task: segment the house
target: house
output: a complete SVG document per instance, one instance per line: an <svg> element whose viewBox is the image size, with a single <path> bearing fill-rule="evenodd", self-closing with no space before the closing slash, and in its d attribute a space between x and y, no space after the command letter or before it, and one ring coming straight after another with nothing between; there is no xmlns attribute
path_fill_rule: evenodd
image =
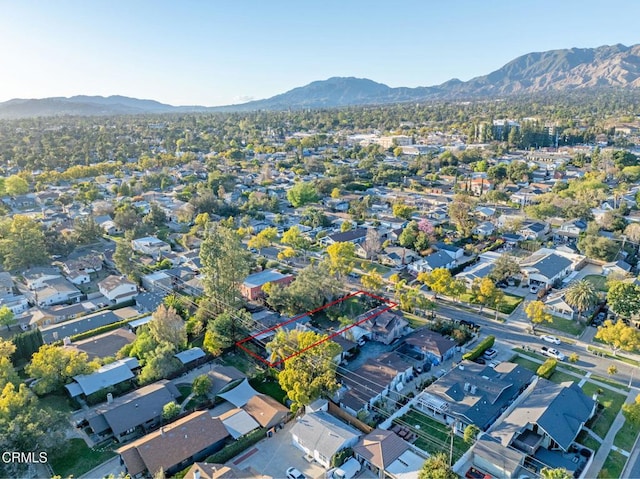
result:
<svg viewBox="0 0 640 479"><path fill-rule="evenodd" d="M141 277L141 285L149 292L163 295L172 290L173 279L166 271L160 270L145 275Z"/></svg>
<svg viewBox="0 0 640 479"><path fill-rule="evenodd" d="M457 344L438 333L424 327L414 331L403 338L403 342L409 346L414 350L423 354L426 360L433 365L437 365L450 358L455 354Z"/></svg>
<svg viewBox="0 0 640 479"><path fill-rule="evenodd" d="M283 274L274 269L272 269L248 275L240 287L241 294L247 299L253 301L263 296L262 287L267 283L271 283L283 285L287 285L293 281L294 277L292 274Z"/></svg>
<svg viewBox="0 0 640 479"><path fill-rule="evenodd" d="M573 307L566 302L565 298L566 290L562 290L549 294L544 301L546 313L561 317L565 319L574 319L576 311Z"/></svg>
<svg viewBox="0 0 640 479"><path fill-rule="evenodd" d="M623 277L628 275L631 270L631 265L626 262L622 260L606 263L602 265L602 273L604 276L608 276L612 274Z"/></svg>
<svg viewBox="0 0 640 479"><path fill-rule="evenodd" d="M479 236L488 236L492 235L495 231L495 227L493 223L489 221L485 221L473 227L472 233Z"/></svg>
<svg viewBox="0 0 640 479"><path fill-rule="evenodd" d="M196 462L187 472L184 477L184 479L271 479L271 477L264 475L260 472L255 470L251 467L240 469L232 464L229 465L215 464L204 462Z"/></svg>
<svg viewBox="0 0 640 479"><path fill-rule="evenodd" d="M98 287L101 294L107 298L112 304L120 304L132 300L138 293L137 285L123 276L110 275L98 283Z"/></svg>
<svg viewBox="0 0 640 479"><path fill-rule="evenodd" d="M184 351L180 351L173 356L178 359L183 366L189 366L197 364L201 360L206 357L206 353L202 349L198 347L194 347Z"/></svg>
<svg viewBox="0 0 640 479"><path fill-rule="evenodd" d="M353 371L345 371L342 375L342 382L346 389L339 401L341 407L351 414L355 416L361 411L369 411L376 402L387 396L394 390L401 391L404 387L405 382L409 381L413 373L413 364L402 360L397 353L390 353L396 357L367 359L363 365Z"/></svg>
<svg viewBox="0 0 640 479"><path fill-rule="evenodd" d="M448 244L444 242L438 242L433 245L438 251L442 251L446 253L455 260L460 260L464 255L464 249L459 247L452 244Z"/></svg>
<svg viewBox="0 0 640 479"><path fill-rule="evenodd" d="M143 237L131 241L131 245L133 250L142 254L150 256L155 259L159 259L163 252L171 252L171 246L167 243L155 237Z"/></svg>
<svg viewBox="0 0 640 479"><path fill-rule="evenodd" d="M0 299L9 296L13 296L13 286L14 288L13 280L9 272L0 272Z"/></svg>
<svg viewBox="0 0 640 479"><path fill-rule="evenodd" d="M324 237L320 240L323 245L327 246L335 243L342 242L348 242L356 244L363 242L365 240L368 230L365 228L358 228L344 232L335 233Z"/></svg>
<svg viewBox="0 0 640 479"><path fill-rule="evenodd" d="M468 361L462 361L459 366L451 370L428 387L417 397L416 408L421 411L446 424L455 424L456 429L462 432L467 425L473 424L485 431L524 390L534 377L534 373L518 365L508 362L500 363L494 368Z"/></svg>
<svg viewBox="0 0 640 479"><path fill-rule="evenodd" d="M419 455L411 446L392 431L380 429L375 429L357 442L353 447L353 454L356 459L381 479L403 479L417 476L426 458Z"/></svg>
<svg viewBox="0 0 640 479"><path fill-rule="evenodd" d="M450 255L443 251L438 251L431 254L418 261L409 264L407 268L409 272L415 275L425 272L431 272L435 269L442 268L451 269L456 265L456 261Z"/></svg>
<svg viewBox="0 0 640 479"><path fill-rule="evenodd" d="M82 295L82 292L76 288L73 284L66 279L61 277L50 279L42 283L42 287L34 291L33 295L35 302L39 307L43 307L66 303L74 303L79 301Z"/></svg>
<svg viewBox="0 0 640 479"><path fill-rule="evenodd" d="M259 428L260 424L245 411L239 408L234 408L218 416L229 433L233 439L237 439Z"/></svg>
<svg viewBox="0 0 640 479"><path fill-rule="evenodd" d="M401 247L388 247L380 254L378 259L380 263L396 268L400 268L419 259L420 257L417 253L409 249Z"/></svg>
<svg viewBox="0 0 640 479"><path fill-rule="evenodd" d="M246 378L246 375L234 367L230 366L224 366L214 365L206 374L211 379L212 383L210 394L214 396L237 385Z"/></svg>
<svg viewBox="0 0 640 479"><path fill-rule="evenodd" d="M582 219L574 219L569 221L568 221L561 224L560 227L554 230L554 239L565 242L576 242L580 234L586 231L587 225L586 221Z"/></svg>
<svg viewBox="0 0 640 479"><path fill-rule="evenodd" d="M32 268L26 271L22 275L26 285L31 291L45 287L45 282L62 277L61 273L57 268L45 267L39 267L37 268Z"/></svg>
<svg viewBox="0 0 640 479"><path fill-rule="evenodd" d="M261 427L268 429L283 424L286 420L290 413L289 409L271 397L263 394L255 394L242 408L259 423Z"/></svg>
<svg viewBox="0 0 640 479"><path fill-rule="evenodd" d="M530 394L520 402L498 427L493 430L491 434L500 440L504 447L511 445L531 455L540 446L550 450L557 449L567 452L584 425L595 413L597 404L595 400L586 395L575 382L565 382L557 384L540 377ZM535 436L538 440L530 441Z"/></svg>
<svg viewBox="0 0 640 479"><path fill-rule="evenodd" d="M124 442L138 435L147 433L161 423L163 407L180 396L180 393L172 383L166 380L161 380L112 400L95 408L86 418L93 434L98 435L100 440L113 437L119 442Z"/></svg>
<svg viewBox="0 0 640 479"><path fill-rule="evenodd" d="M515 479L529 476L525 473L530 471L524 469L525 454L513 448L509 448L504 446L497 440L486 434L482 434L471 448L471 466L492 477L508 479ZM466 471L460 471L464 475Z"/></svg>
<svg viewBox="0 0 640 479"><path fill-rule="evenodd" d="M126 345L132 343L136 338L136 334L125 328L120 328L111 331L66 345L65 348L69 349L73 349L79 352L83 352L88 355L90 360L99 358L114 357L120 349Z"/></svg>
<svg viewBox="0 0 640 479"><path fill-rule="evenodd" d="M79 318L40 328L43 339L45 343L49 343L94 329L117 322L121 320L113 311L103 311L80 317Z"/></svg>
<svg viewBox="0 0 640 479"><path fill-rule="evenodd" d="M536 240L543 239L549 231L549 225L546 223L531 221L525 221L522 225L517 232L523 239Z"/></svg>
<svg viewBox="0 0 640 479"><path fill-rule="evenodd" d="M128 474L133 478L141 477L146 474L155 475L162 469L167 476L172 475L196 461L200 461L222 448L229 434L220 419L211 417L208 411L197 411L141 438L117 450Z"/></svg>
<svg viewBox="0 0 640 479"><path fill-rule="evenodd" d="M13 296L6 296L0 298L0 307L5 306L15 315L19 315L23 313L29 309L29 303L27 297L23 295L17 295Z"/></svg>
<svg viewBox="0 0 640 479"><path fill-rule="evenodd" d="M463 281L467 288L471 288L475 281L483 279L491 274L495 266L495 261L484 259L481 254L479 262L467 268L462 272L457 274L455 278Z"/></svg>
<svg viewBox="0 0 640 479"><path fill-rule="evenodd" d="M151 313L155 311L159 305L163 303L164 298L164 294L161 294L145 292L140 294L135 297L136 309L142 313Z"/></svg>
<svg viewBox="0 0 640 479"><path fill-rule="evenodd" d="M73 382L64 386L72 399L81 396L85 397L105 389L135 378L133 371L139 368L139 364L136 358L128 358L118 360L103 366L93 373L85 375L78 375L73 377Z"/></svg>
<svg viewBox="0 0 640 479"><path fill-rule="evenodd" d="M331 468L331 461L334 455L345 448L354 446L360 437L360 432L324 411L313 412L298 418L290 431L293 444L314 460L327 469Z"/></svg>
<svg viewBox="0 0 640 479"><path fill-rule="evenodd" d="M358 327L368 332L369 339L387 344L389 344L403 335L408 324L401 311L394 311L388 310L379 312L384 308L380 307L357 317L355 321L357 323L366 318L369 318L359 324Z"/></svg>
<svg viewBox="0 0 640 479"><path fill-rule="evenodd" d="M544 288L549 288L567 276L572 271L572 261L565 257L555 253L541 252L543 253L536 252L520 262L521 271L525 280L525 284L534 285L538 285Z"/></svg>

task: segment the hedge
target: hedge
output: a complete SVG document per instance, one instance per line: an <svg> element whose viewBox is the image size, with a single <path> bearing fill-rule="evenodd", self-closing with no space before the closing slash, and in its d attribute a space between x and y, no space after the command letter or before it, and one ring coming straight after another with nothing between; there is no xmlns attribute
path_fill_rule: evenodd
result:
<svg viewBox="0 0 640 479"><path fill-rule="evenodd" d="M542 378L549 379L554 372L557 365L557 359L549 358L537 369L536 374Z"/></svg>
<svg viewBox="0 0 640 479"><path fill-rule="evenodd" d="M70 337L71 341L77 341L91 337L96 335L114 330L126 325L133 320L131 318L119 321L96 328L85 332L74 335Z"/></svg>
<svg viewBox="0 0 640 479"><path fill-rule="evenodd" d="M262 428L259 428L241 437L237 440L229 444L225 445L223 449L208 457L205 462L210 463L221 464L225 463L262 439L266 437L266 429Z"/></svg>
<svg viewBox="0 0 640 479"><path fill-rule="evenodd" d="M464 354L462 358L466 360L474 360L482 355L485 351L493 346L495 342L495 336L490 335L482 341L472 350Z"/></svg>

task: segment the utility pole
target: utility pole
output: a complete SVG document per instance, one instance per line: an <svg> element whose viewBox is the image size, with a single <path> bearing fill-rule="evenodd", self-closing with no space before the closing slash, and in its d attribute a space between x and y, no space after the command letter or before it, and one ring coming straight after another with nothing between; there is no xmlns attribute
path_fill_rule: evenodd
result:
<svg viewBox="0 0 640 479"><path fill-rule="evenodd" d="M449 460L449 466L452 467L453 465L453 447L455 431L456 424L457 420L455 418L454 421L451 426L451 439L450 443Z"/></svg>

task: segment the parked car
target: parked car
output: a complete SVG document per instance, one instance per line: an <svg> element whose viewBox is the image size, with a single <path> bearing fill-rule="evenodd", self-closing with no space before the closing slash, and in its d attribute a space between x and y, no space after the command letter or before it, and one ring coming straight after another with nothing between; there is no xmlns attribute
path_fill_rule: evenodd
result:
<svg viewBox="0 0 640 479"><path fill-rule="evenodd" d="M478 327L478 326L475 322L467 320L461 319L459 322L459 324L467 327L473 329L477 329Z"/></svg>
<svg viewBox="0 0 640 479"><path fill-rule="evenodd" d="M541 353L546 356L562 361L566 359L565 355L556 349L545 346L541 346Z"/></svg>
<svg viewBox="0 0 640 479"><path fill-rule="evenodd" d="M543 335L539 338L542 339L544 341L555 344L559 344L562 342L557 337L550 335Z"/></svg>
<svg viewBox="0 0 640 479"><path fill-rule="evenodd" d="M286 470L286 475L287 479L306 479L306 476L303 474L297 469L293 467L291 467Z"/></svg>
<svg viewBox="0 0 640 479"><path fill-rule="evenodd" d="M473 467L471 467L465 474L465 478L470 479L491 479L492 476L484 473L481 471Z"/></svg>
<svg viewBox="0 0 640 479"><path fill-rule="evenodd" d="M498 353L498 351L496 349L490 348L486 350L483 355L484 359L488 359L490 360L494 358Z"/></svg>
<svg viewBox="0 0 640 479"><path fill-rule="evenodd" d="M483 365L487 363L486 362L484 358L480 357L477 358L473 360L475 363Z"/></svg>

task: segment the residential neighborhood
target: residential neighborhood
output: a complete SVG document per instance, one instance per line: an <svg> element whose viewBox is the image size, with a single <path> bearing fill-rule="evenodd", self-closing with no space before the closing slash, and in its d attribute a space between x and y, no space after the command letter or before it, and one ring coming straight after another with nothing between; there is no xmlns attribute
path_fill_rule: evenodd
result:
<svg viewBox="0 0 640 479"><path fill-rule="evenodd" d="M602 143L585 138L560 143L543 118L475 121L466 132L398 121L383 130L343 125L302 127L298 119L276 130L254 124L259 140L208 145L197 125L179 144L167 144L168 129L142 122L134 135L146 147L145 154L30 173L25 180L17 166L7 163L1 200L5 212L0 229L0 309L3 394L10 400L31 397L51 461L14 474L72 477L315 478L418 478L431 459L444 457L451 474L471 479L542 477L553 469L575 478L612 477L634 467L637 457L640 326L639 227L636 135L611 133ZM533 128L545 146L526 144L524 134ZM11 441L35 439L23 431Z"/></svg>

